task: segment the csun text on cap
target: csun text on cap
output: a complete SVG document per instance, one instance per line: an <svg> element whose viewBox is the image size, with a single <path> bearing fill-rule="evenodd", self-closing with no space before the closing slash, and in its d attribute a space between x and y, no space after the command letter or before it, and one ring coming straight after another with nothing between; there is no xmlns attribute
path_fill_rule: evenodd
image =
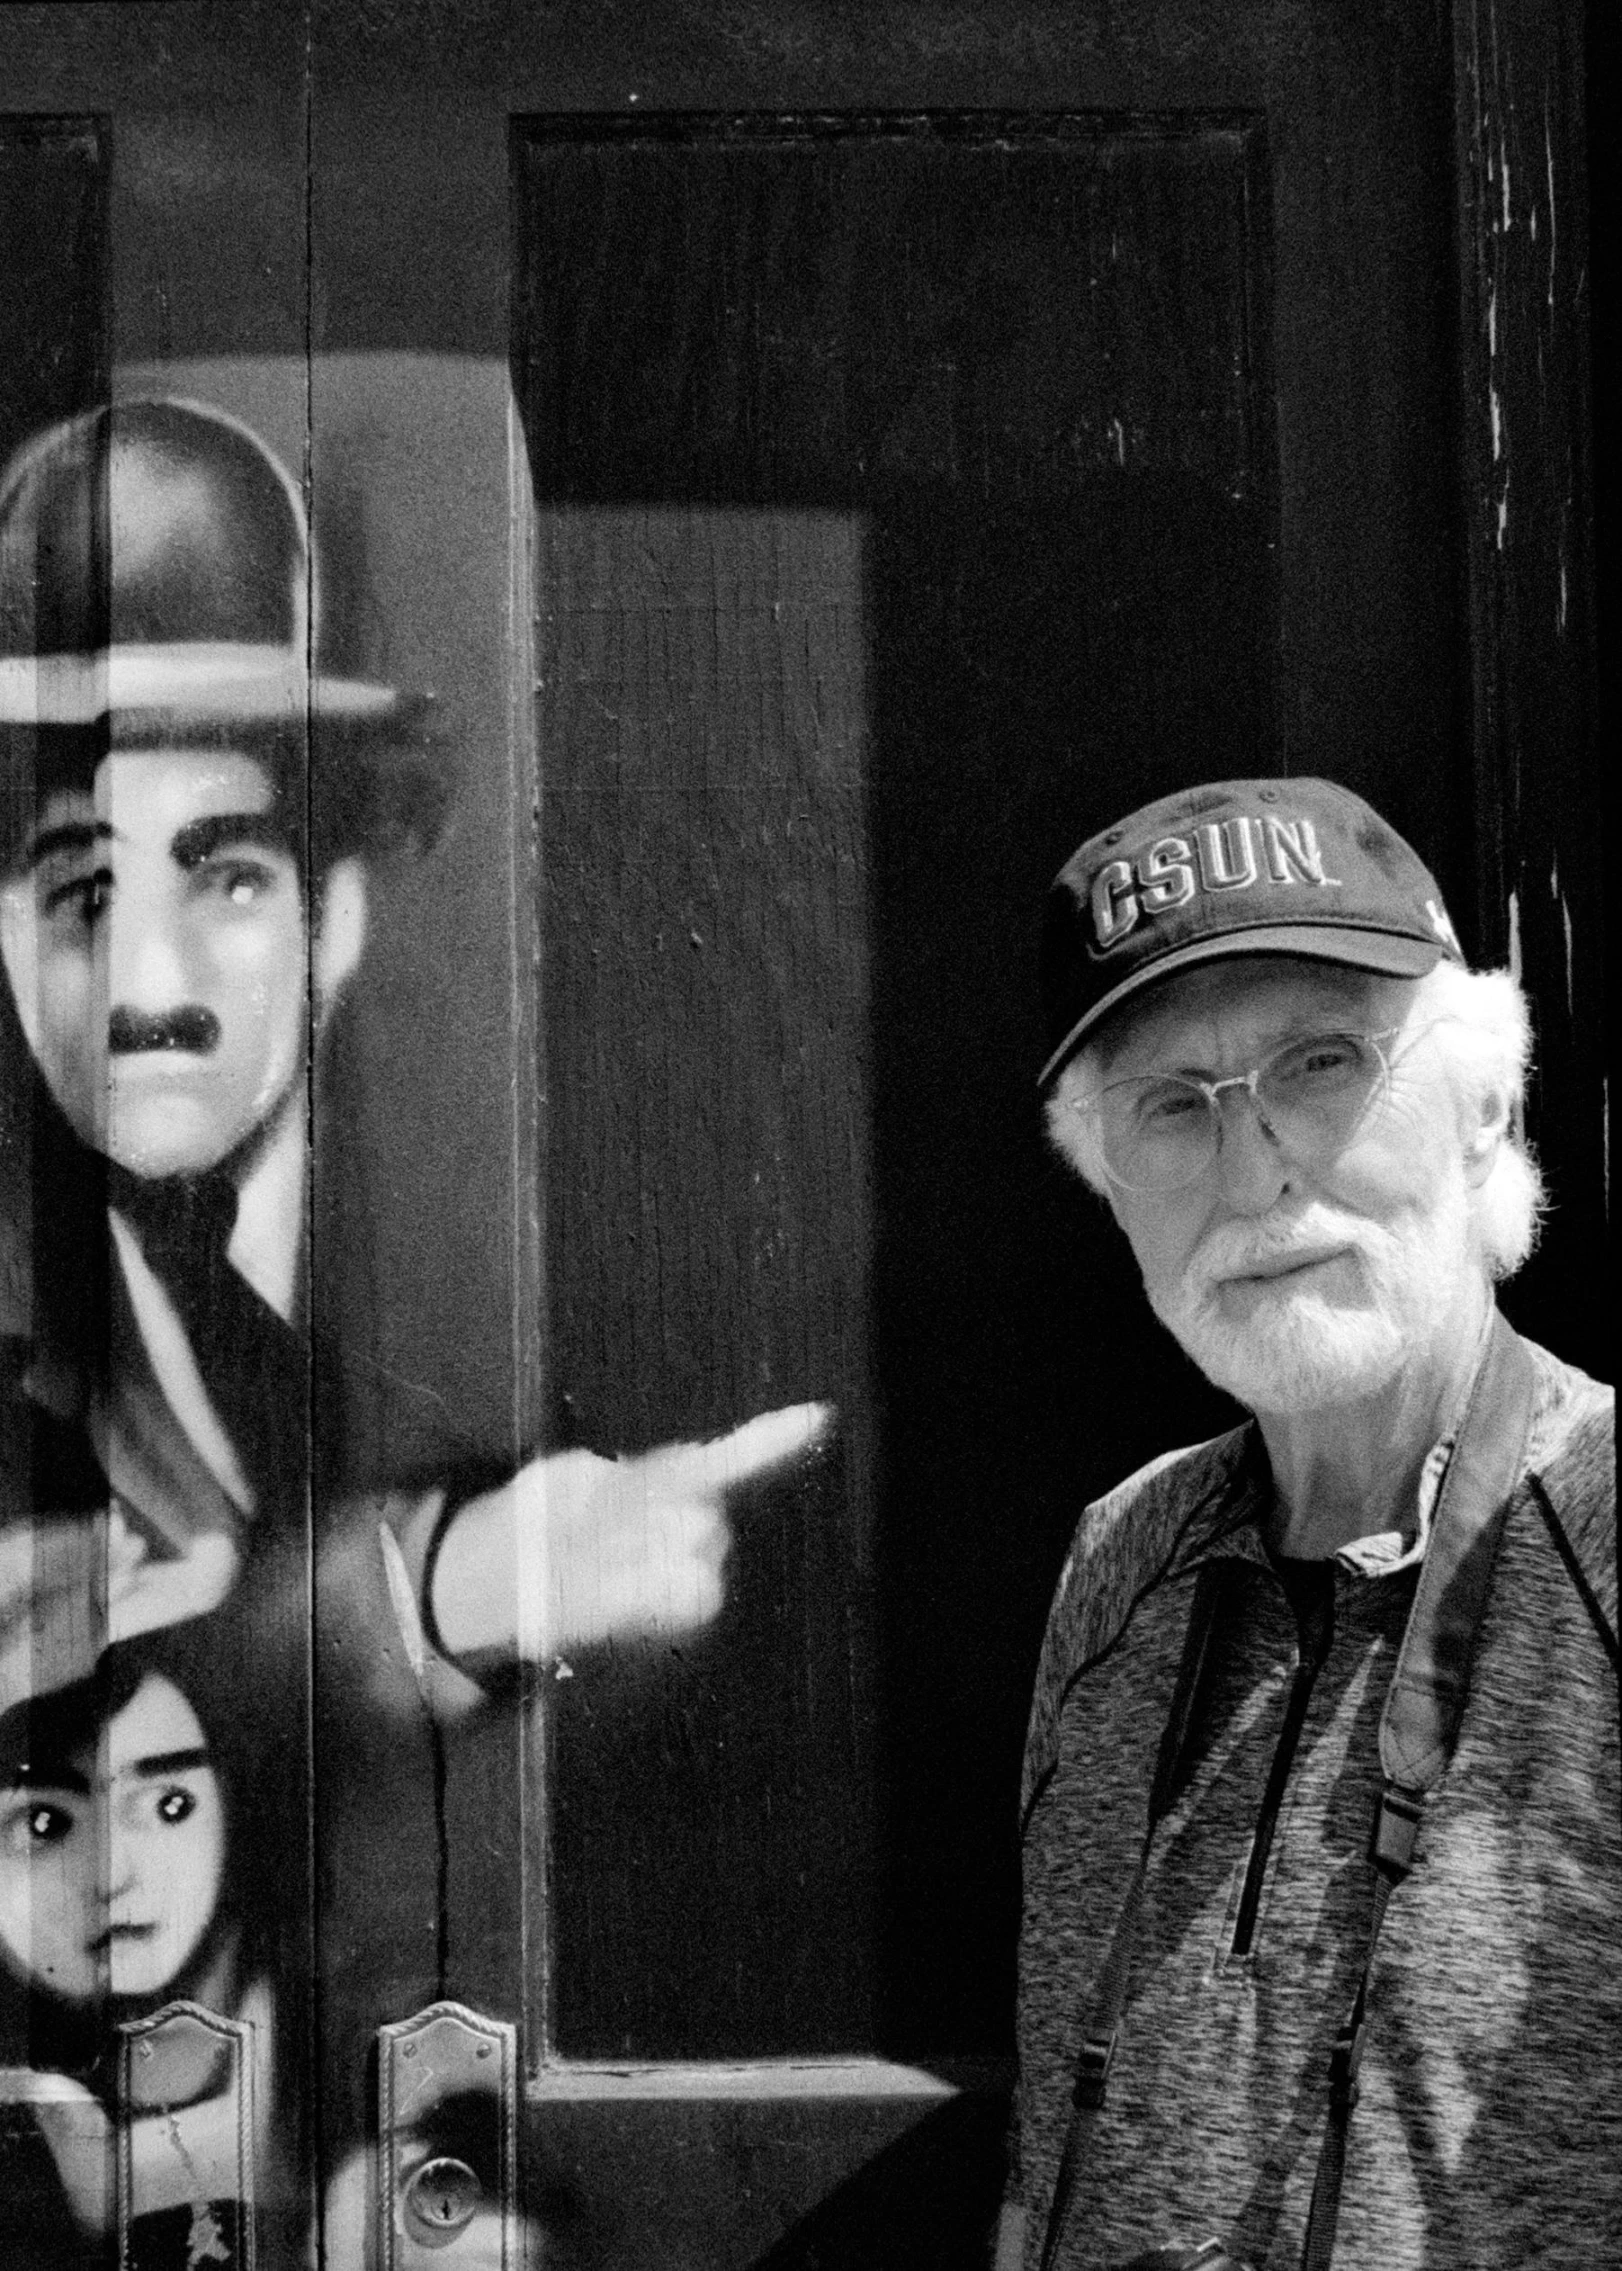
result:
<svg viewBox="0 0 1622 2271"><path fill-rule="evenodd" d="M1269 814L1260 816L1243 815L1194 827L1186 835L1168 834L1155 839L1134 861L1118 858L1101 865L1091 881L1090 908L1097 950L1105 953L1125 939L1144 917L1152 918L1186 906L1198 896L1244 891L1264 879L1277 885L1339 890L1340 879L1326 873L1313 820Z"/></svg>

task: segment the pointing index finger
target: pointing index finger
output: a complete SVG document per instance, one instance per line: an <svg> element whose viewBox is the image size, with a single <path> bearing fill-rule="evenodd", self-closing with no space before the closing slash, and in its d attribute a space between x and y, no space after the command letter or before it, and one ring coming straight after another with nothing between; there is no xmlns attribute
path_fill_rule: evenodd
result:
<svg viewBox="0 0 1622 2271"><path fill-rule="evenodd" d="M713 1495L761 1474L810 1448L824 1436L833 1418L833 1406L822 1402L806 1402L758 1415L724 1435L704 1443L668 1446L649 1454L637 1463L649 1469L649 1478L672 1495Z"/></svg>

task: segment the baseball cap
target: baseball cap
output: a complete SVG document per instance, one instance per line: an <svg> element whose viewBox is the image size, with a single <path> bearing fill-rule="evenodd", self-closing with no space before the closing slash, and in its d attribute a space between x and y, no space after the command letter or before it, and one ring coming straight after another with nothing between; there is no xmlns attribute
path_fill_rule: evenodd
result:
<svg viewBox="0 0 1622 2271"><path fill-rule="evenodd" d="M1330 780L1301 777L1203 784L1161 798L1087 840L1063 867L1049 892L1042 945L1042 976L1047 1054L1038 1082L1046 1088L1099 1023L1145 988L1192 964L1247 954L1286 954L1404 978L1424 977L1441 959L1465 960L1436 881L1414 850L1362 798Z"/></svg>

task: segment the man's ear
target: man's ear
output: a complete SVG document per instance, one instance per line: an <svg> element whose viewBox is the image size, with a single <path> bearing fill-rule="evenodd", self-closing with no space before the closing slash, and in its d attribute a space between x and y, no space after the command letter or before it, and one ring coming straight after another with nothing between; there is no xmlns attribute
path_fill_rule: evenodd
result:
<svg viewBox="0 0 1622 2271"><path fill-rule="evenodd" d="M39 1037L38 966L38 940L34 894L31 879L21 883L13 881L0 888L0 956L15 1001L18 1018L31 1051L37 1058Z"/></svg>
<svg viewBox="0 0 1622 2271"><path fill-rule="evenodd" d="M1495 1087L1480 1093L1466 1114L1464 1133L1464 1153L1467 1182L1470 1188L1479 1189L1488 1178L1510 1133L1510 1108L1507 1093Z"/></svg>
<svg viewBox="0 0 1622 2271"><path fill-rule="evenodd" d="M369 915L368 890L364 865L358 858L345 858L333 864L322 885L312 943L312 975L316 1029L319 1033L343 989L357 968L365 947Z"/></svg>

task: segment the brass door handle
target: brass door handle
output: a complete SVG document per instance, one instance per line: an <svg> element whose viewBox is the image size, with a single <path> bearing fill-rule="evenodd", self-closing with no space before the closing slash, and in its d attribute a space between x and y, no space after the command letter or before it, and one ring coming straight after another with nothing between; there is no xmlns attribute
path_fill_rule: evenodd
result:
<svg viewBox="0 0 1622 2271"><path fill-rule="evenodd" d="M516 2181L517 2075L516 2028L447 2000L379 2030L378 2271L412 2271L431 2262L447 2271L464 2262L480 2271L520 2271Z"/></svg>

